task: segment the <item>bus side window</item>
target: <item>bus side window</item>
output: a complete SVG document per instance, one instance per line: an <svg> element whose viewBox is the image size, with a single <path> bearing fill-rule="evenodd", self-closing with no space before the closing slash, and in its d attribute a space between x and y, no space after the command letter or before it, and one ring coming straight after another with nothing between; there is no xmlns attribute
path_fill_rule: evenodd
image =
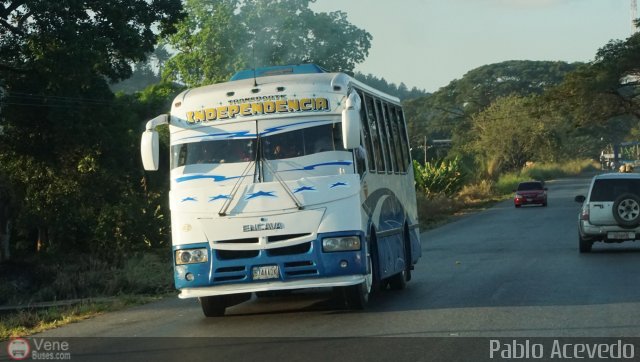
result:
<svg viewBox="0 0 640 362"><path fill-rule="evenodd" d="M364 147L363 148L362 143L359 147L353 150L356 164L356 169L357 173L361 176L366 172L366 164L367 154Z"/></svg>
<svg viewBox="0 0 640 362"><path fill-rule="evenodd" d="M384 159L384 164L387 166L381 169L388 171L386 172L393 173L393 168L390 159L389 145L387 137L387 133L385 125L385 121L380 100L375 98L375 105L379 136L381 147L381 151L383 155Z"/></svg>
<svg viewBox="0 0 640 362"><path fill-rule="evenodd" d="M367 114L365 104L365 98L364 94L360 91L358 91L363 103L360 111L362 128L363 144L364 144L368 162L367 162L369 170L375 171L375 161L373 155L374 154L372 141Z"/></svg>
<svg viewBox="0 0 640 362"><path fill-rule="evenodd" d="M379 172L385 172L385 165L382 148L380 140L379 129L374 106L373 98L367 95L365 97L365 104L367 116L367 120L369 124L370 133L372 141L373 151L374 152L370 155L374 158L376 167L375 168Z"/></svg>
<svg viewBox="0 0 640 362"><path fill-rule="evenodd" d="M400 140L402 145L403 155L404 160L403 161L406 170L409 170L412 165L410 164L411 158L409 150L408 134L407 133L405 121L403 112L401 108L397 108L398 123L400 127Z"/></svg>
<svg viewBox="0 0 640 362"><path fill-rule="evenodd" d="M392 124L392 120L389 113L389 109L390 105L386 102L382 102L382 111L387 139L388 140L389 158L391 167L389 169L391 172L391 168L395 173L399 173L398 161L396 157L397 148L395 140L393 136Z"/></svg>
<svg viewBox="0 0 640 362"><path fill-rule="evenodd" d="M402 173L406 172L406 167L403 160L403 147L400 140L400 128L398 124L398 119L395 106L389 104L388 112L392 134L393 140L393 150L395 157L396 163L398 167L395 171Z"/></svg>

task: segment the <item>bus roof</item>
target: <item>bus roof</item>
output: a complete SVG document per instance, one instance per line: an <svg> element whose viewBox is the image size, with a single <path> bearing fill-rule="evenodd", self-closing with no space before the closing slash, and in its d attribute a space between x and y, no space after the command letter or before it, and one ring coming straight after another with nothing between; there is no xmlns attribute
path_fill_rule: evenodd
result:
<svg viewBox="0 0 640 362"><path fill-rule="evenodd" d="M298 69L295 73L286 72L272 75L267 71L260 77L254 79L253 74L248 78L244 78L246 70L236 74L242 73L237 80L214 84L186 90L176 97L176 102L182 102L189 98L196 98L205 97L211 100L216 99L223 101L236 98L253 97L259 97L265 95L275 95L306 91L330 92L346 94L350 85L393 103L400 104L399 98L392 96L367 85L344 73L315 72L311 73L303 73L304 70L311 71L312 67ZM287 67L278 67L282 69Z"/></svg>
<svg viewBox="0 0 640 362"><path fill-rule="evenodd" d="M294 65L274 66L243 70L236 72L230 79L230 81L245 79L249 79L267 76L294 74L326 73L328 72L323 68L315 64L300 64L298 65Z"/></svg>

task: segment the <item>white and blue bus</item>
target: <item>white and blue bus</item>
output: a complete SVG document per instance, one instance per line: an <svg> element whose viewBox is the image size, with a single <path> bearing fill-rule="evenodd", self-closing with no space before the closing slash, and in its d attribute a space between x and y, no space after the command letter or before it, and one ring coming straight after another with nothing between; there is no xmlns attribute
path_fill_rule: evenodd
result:
<svg viewBox="0 0 640 362"><path fill-rule="evenodd" d="M205 316L222 316L227 307L249 299L253 293L327 287L337 288L348 307L355 309L364 308L372 291L382 288L403 289L411 276L411 271L421 254L413 170L404 115L399 99L376 90L343 73L330 73L313 64L261 68L237 73L228 82L186 90L175 98L170 115L162 115L147 122L140 146L145 170L158 170L159 150L157 126L168 123L170 138L170 201L175 284L182 298L199 298Z"/></svg>

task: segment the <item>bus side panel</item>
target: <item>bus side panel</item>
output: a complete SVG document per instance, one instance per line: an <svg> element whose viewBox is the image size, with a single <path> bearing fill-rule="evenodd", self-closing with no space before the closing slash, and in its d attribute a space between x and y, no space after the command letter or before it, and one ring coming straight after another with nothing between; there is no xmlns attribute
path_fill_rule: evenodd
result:
<svg viewBox="0 0 640 362"><path fill-rule="evenodd" d="M404 224L405 213L401 203L392 191L387 188L379 188L368 196L363 205L363 208L368 211L371 222L375 229L376 233L380 275L382 279L389 277L402 271L410 261L405 261L404 246L402 235Z"/></svg>
<svg viewBox="0 0 640 362"><path fill-rule="evenodd" d="M412 264L416 264L419 259L422 255L422 251L417 208L416 192L413 183L415 179L413 168L411 165L407 171L407 178L410 182L403 187L404 193L403 195L404 199L404 205L406 205L407 220L407 226L408 224L412 253Z"/></svg>

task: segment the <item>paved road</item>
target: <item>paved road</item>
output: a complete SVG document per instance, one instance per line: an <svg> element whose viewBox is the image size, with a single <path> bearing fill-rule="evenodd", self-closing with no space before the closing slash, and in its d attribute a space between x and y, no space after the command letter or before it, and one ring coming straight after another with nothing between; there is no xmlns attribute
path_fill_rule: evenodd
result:
<svg viewBox="0 0 640 362"><path fill-rule="evenodd" d="M386 291L372 299L369 309L363 312L341 310L329 292L323 290L294 294L286 298L259 298L230 308L224 318L204 318L196 301L175 298L106 315L43 333L42 337L234 337L311 338L319 349L326 351L325 339L335 337L539 337L640 337L640 243L606 244L596 243L591 254L578 254L576 222L579 205L572 200L576 194L586 193L588 178L575 178L549 182L549 206L514 208L511 202L502 202L487 210L462 217L453 222L423 234L423 256L407 289L403 291ZM439 341L436 350L457 349L448 345L451 338L419 340ZM264 343L254 353L268 353ZM277 344L266 344L277 350ZM384 348L376 357L384 356Z"/></svg>

